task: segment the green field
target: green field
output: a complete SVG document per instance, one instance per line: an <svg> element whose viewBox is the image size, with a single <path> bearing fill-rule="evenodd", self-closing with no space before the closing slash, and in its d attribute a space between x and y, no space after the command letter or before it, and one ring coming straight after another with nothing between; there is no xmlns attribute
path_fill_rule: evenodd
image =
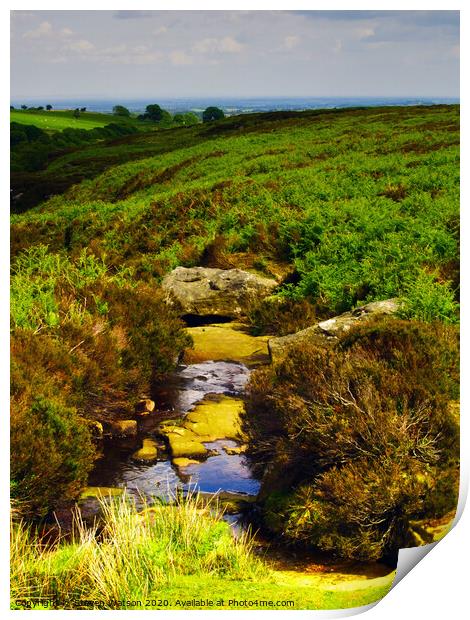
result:
<svg viewBox="0 0 470 620"><path fill-rule="evenodd" d="M109 114L104 114L89 112L81 112L79 118L75 118L73 110L30 111L28 110L14 110L10 112L10 121L28 125L34 125L46 131L61 131L66 128L85 129L91 129L95 127L102 127L112 122L116 122L116 118Z"/></svg>

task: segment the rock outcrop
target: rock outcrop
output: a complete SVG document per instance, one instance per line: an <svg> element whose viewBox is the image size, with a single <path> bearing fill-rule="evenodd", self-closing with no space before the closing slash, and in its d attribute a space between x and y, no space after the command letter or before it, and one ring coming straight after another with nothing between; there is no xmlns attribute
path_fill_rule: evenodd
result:
<svg viewBox="0 0 470 620"><path fill-rule="evenodd" d="M323 344L329 341L334 341L342 334L350 330L354 325L378 316L395 314L400 309L400 302L396 299L389 299L370 303L343 314L321 322L296 333L281 337L273 338L268 341L268 349L272 361L276 362L283 358L288 352L291 347L304 343L319 343Z"/></svg>
<svg viewBox="0 0 470 620"><path fill-rule="evenodd" d="M268 296L278 284L276 280L262 277L239 269L232 269L228 270L199 267L188 268L178 267L164 278L162 285L166 292L181 305L183 314L203 316L219 316L237 318L244 315L251 302Z"/></svg>

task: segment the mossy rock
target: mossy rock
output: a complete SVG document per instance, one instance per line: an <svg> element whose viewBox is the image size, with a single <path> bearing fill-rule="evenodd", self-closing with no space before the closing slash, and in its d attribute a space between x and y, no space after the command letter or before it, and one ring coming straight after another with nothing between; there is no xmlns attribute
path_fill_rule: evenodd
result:
<svg viewBox="0 0 470 620"><path fill-rule="evenodd" d="M210 360L215 361L221 361L228 360L248 363L251 359L261 356L268 356L267 342L270 337L264 336L256 337L248 334L244 325L236 322L221 324L214 324L190 328L186 330L193 340L193 348L185 352L184 358L186 363L196 363Z"/></svg>
<svg viewBox="0 0 470 620"><path fill-rule="evenodd" d="M243 410L243 400L226 396L222 396L217 398L204 400L188 413L185 419L184 427L201 436L210 437L205 441L214 441L218 439L231 439L236 440L241 438L240 415Z"/></svg>
<svg viewBox="0 0 470 620"><path fill-rule="evenodd" d="M248 446L247 444L244 444L233 447L223 445L223 450L229 455L238 455L246 453Z"/></svg>
<svg viewBox="0 0 470 620"><path fill-rule="evenodd" d="M203 444L221 439L241 440L240 414L243 409L243 400L224 396L219 396L211 398L206 398L188 413L181 425L169 424L160 426L160 432L167 438L173 460L183 457L202 458L208 457L209 451Z"/></svg>
<svg viewBox="0 0 470 620"><path fill-rule="evenodd" d="M180 457L178 458L173 458L173 459L172 463L179 468L182 468L187 467L194 464L198 464L201 462L200 461L193 459L185 457Z"/></svg>
<svg viewBox="0 0 470 620"><path fill-rule="evenodd" d="M111 435L120 437L135 436L137 433L137 422L134 420L120 420L111 422Z"/></svg>
<svg viewBox="0 0 470 620"><path fill-rule="evenodd" d="M212 509L217 506L222 511L227 514L237 514L245 511L248 507L256 502L256 496L226 491L222 491L216 494L212 493L199 492L197 500L201 505Z"/></svg>
<svg viewBox="0 0 470 620"><path fill-rule="evenodd" d="M143 439L143 446L133 454L132 458L136 460L143 461L152 461L157 459L158 453L158 449L156 441L149 438Z"/></svg>
<svg viewBox="0 0 470 620"><path fill-rule="evenodd" d="M111 487L93 487L91 486L84 489L81 494L80 499L95 498L101 498L121 496L125 492L125 488Z"/></svg>
<svg viewBox="0 0 470 620"><path fill-rule="evenodd" d="M166 434L169 444L171 453L173 458L190 457L196 457L203 458L207 456L208 452L207 448L204 446L203 441L210 441L211 439L207 437L202 437L189 430L184 428L180 428L175 431Z"/></svg>

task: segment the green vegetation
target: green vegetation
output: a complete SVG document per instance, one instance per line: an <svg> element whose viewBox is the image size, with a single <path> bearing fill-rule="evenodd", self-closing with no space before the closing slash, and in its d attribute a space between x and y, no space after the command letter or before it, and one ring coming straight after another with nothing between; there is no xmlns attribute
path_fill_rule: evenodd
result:
<svg viewBox="0 0 470 620"><path fill-rule="evenodd" d="M113 120L111 115L107 114L88 112L80 114L77 119L74 115L74 110L65 110L47 111L34 109L32 110L14 110L10 112L10 121L13 122L26 125L34 125L45 131L62 131L63 129L70 128L87 130L108 125Z"/></svg>
<svg viewBox="0 0 470 620"><path fill-rule="evenodd" d="M117 105L113 107L113 114L117 116L128 117L130 117L130 111L125 107L121 105Z"/></svg>
<svg viewBox="0 0 470 620"><path fill-rule="evenodd" d="M92 419L111 419L123 409L131 407L139 390L146 390L174 367L176 358L189 343L182 324L164 302L162 293L134 280L130 269L110 270L103 261L85 250L73 260L64 253L51 254L46 246L35 246L19 255L12 265L11 294L12 336L12 384L11 451L12 496L21 511L30 514L44 514L60 501L76 498L85 484L95 455L88 427Z"/></svg>
<svg viewBox="0 0 470 620"><path fill-rule="evenodd" d="M342 336L336 345L303 345L291 350L285 361L255 371L251 380L244 427L250 438L249 452L255 467L263 477L261 495L264 499L263 518L265 525L288 540L299 542L354 559L378 559L403 547L415 545L412 522L421 519L439 518L456 509L458 492L459 426L449 402L458 398L458 361L457 338L454 328L435 323L430 325L390 319L362 325Z"/></svg>
<svg viewBox="0 0 470 620"><path fill-rule="evenodd" d="M330 347L315 346L293 351L289 359L253 373L244 425L250 437L250 456L262 480L262 524L292 543L316 547L349 558L380 558L413 541L415 521L442 517L455 507L458 460L458 424L449 402L457 400L457 331L459 302L459 106L356 109L243 115L200 124L191 115L170 116L156 104L141 117L86 131L68 128L50 135L33 125L12 124L12 455L13 496L21 513L41 516L64 499L77 498L95 456L91 433L94 420L111 420L128 411L137 395L164 378L189 342L175 308L167 307L159 282L175 266L238 267L279 278L277 293L251 307L247 319L254 334L290 333L369 301L400 297L402 317L362 325ZM210 544L196 530L194 548L180 520L178 535L187 547L175 550L179 508L167 506L152 520L131 532L120 523L100 545L94 533L68 546L45 550L20 527L15 530L25 559L20 571L34 588L60 588L67 605L66 591L99 598L156 596L150 584L154 579L160 597L200 592L202 581L216 592L246 592L256 598L269 591L274 598L294 597L302 609L366 604L384 591L326 592L259 578L258 564L234 543L230 550L225 525L209 525ZM122 519L134 525L143 521L122 508ZM19 594L27 582L15 577ZM239 577L242 565L249 578Z"/></svg>
<svg viewBox="0 0 470 620"><path fill-rule="evenodd" d="M173 122L177 125L181 125L188 126L197 124L200 122L200 118L195 113L191 112L185 113L178 113L173 116Z"/></svg>
<svg viewBox="0 0 470 620"><path fill-rule="evenodd" d="M207 123L208 122L222 120L225 116L224 112L218 107L210 106L204 110L203 115L203 122Z"/></svg>
<svg viewBox="0 0 470 620"><path fill-rule="evenodd" d="M58 151L74 148L80 145L100 140L120 137L137 132L137 128L133 124L125 123L111 123L103 127L98 127L88 130L68 127L59 132L57 131L50 134L35 125L26 125L12 122L10 134L11 154L11 170L19 172L39 170L44 167L51 156Z"/></svg>
<svg viewBox="0 0 470 620"><path fill-rule="evenodd" d="M27 607L33 597L41 598L36 608L45 608L47 599L54 599L53 609L115 609L126 606L121 601L141 602L126 607L155 609L162 600L161 608L182 609L177 600L206 599L225 601L221 608L236 608L229 604L229 599L259 601L293 601L292 609L312 609L341 608L368 604L384 596L390 587L392 576L373 580L369 585L357 580L349 589L341 590L330 584L322 587L319 579L312 583L297 583L286 575L272 571L266 563L254 555L252 541L245 535L234 540L229 525L220 519L220 515L201 507L197 497L172 505L158 504L139 513L123 498L113 502L102 501L104 520L101 532L87 528L79 521L75 538L72 542L60 541L54 548L45 546L31 528L20 522L13 522L11 553L11 599L14 610ZM259 603L253 608L262 608L264 603Z"/></svg>
<svg viewBox="0 0 470 620"><path fill-rule="evenodd" d="M329 316L370 300L399 296L409 299L407 316L421 318L436 316L448 322L456 321L458 294L458 106L437 106L426 108L401 108L253 115L225 119L216 123L126 137L114 144L93 145L54 159L45 171L27 178L30 192L57 184L63 190L68 183L85 180L41 205L41 209L14 218L12 232L14 252L35 243L48 243L54 251L65 247L74 253L89 245L112 265L134 266L137 276L151 281L177 265L237 266L269 273L281 264L295 272L283 294L295 300L309 299L320 316ZM73 230L66 240L63 230Z"/></svg>

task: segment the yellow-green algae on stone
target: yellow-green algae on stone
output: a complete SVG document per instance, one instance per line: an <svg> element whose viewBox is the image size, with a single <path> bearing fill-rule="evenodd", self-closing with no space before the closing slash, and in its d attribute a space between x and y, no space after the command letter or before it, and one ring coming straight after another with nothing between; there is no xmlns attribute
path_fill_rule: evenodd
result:
<svg viewBox="0 0 470 620"><path fill-rule="evenodd" d="M211 437L205 441L214 441L218 439L231 439L236 440L241 438L240 415L243 410L243 400L226 396L221 396L216 398L206 399L202 401L191 411L187 415L184 422L184 427L199 435Z"/></svg>
<svg viewBox="0 0 470 620"><path fill-rule="evenodd" d="M243 400L226 396L220 396L202 400L193 410L189 412L180 426L165 424L160 431L167 437L173 459L178 459L182 457L204 458L207 454L207 449L203 443L224 439L241 440L240 414L243 408Z"/></svg>
<svg viewBox="0 0 470 620"><path fill-rule="evenodd" d="M252 336L246 332L246 325L236 322L221 324L216 324L187 328L186 330L193 340L194 348L185 351L185 363L196 363L210 360L217 361L229 360L243 362L249 362L251 358L268 355L268 350L267 346L268 336Z"/></svg>
<svg viewBox="0 0 470 620"><path fill-rule="evenodd" d="M143 446L133 454L133 458L139 460L151 461L156 459L158 453L157 444L154 439L147 438L143 440Z"/></svg>
<svg viewBox="0 0 470 620"><path fill-rule="evenodd" d="M174 458L172 462L176 466L180 468L183 468L189 466L193 464L199 464L199 461L190 458L184 457L180 457L178 458Z"/></svg>
<svg viewBox="0 0 470 620"><path fill-rule="evenodd" d="M112 487L95 487L89 486L84 489L81 494L81 499L92 498L90 497L100 498L112 496L121 496L124 492L124 488Z"/></svg>

